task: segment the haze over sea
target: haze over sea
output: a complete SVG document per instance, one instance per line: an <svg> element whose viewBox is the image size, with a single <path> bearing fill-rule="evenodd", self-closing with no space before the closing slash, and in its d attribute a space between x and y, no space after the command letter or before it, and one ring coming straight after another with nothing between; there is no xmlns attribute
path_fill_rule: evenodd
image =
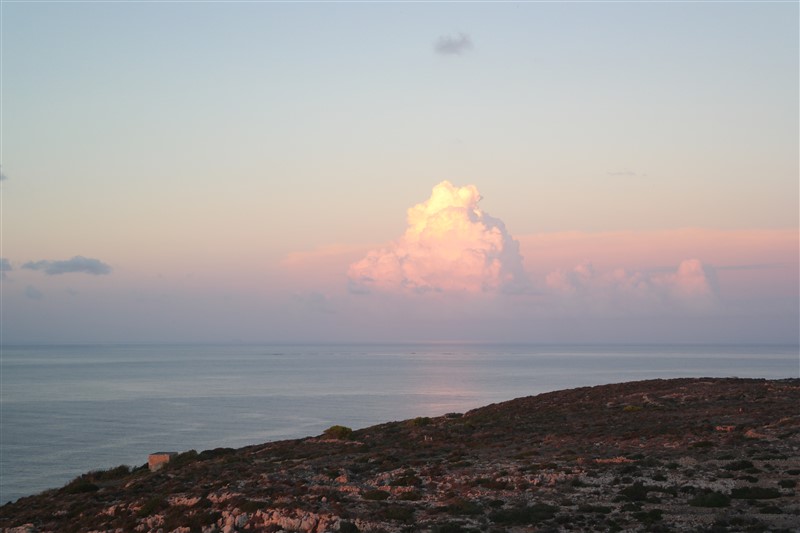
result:
<svg viewBox="0 0 800 533"><path fill-rule="evenodd" d="M465 411L488 404L553 390L651 378L718 376L773 378L798 377L798 347L794 345L622 345L624 346L436 344L334 345L92 345L6 346L2 352L2 431L0 435L0 501L5 502L63 484L83 472L125 464L142 465L150 452L244 446L274 440L317 435L334 423L359 428L387 421Z"/></svg>

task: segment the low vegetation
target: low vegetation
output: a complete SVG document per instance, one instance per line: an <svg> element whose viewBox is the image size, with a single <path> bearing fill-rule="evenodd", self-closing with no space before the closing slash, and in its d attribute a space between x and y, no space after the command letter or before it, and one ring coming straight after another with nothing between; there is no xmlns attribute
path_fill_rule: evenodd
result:
<svg viewBox="0 0 800 533"><path fill-rule="evenodd" d="M325 430L323 434L325 437L330 439L347 440L351 438L353 433L352 429L348 427L339 425L334 425Z"/></svg>
<svg viewBox="0 0 800 533"><path fill-rule="evenodd" d="M181 452L159 471L124 466L83 474L63 487L0 507L0 529L24 525L29 532L127 531L154 532L246 531L436 533L527 531L792 531L800 521L800 499L796 492L800 471L800 416L800 380L679 379L656 380L554 392L439 417L423 417L356 430L339 425L330 426L321 436L233 449Z"/></svg>

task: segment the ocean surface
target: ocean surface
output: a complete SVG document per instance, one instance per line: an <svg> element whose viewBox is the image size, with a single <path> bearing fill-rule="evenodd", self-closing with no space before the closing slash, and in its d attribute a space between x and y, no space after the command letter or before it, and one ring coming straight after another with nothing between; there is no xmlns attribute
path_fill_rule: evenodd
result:
<svg viewBox="0 0 800 533"><path fill-rule="evenodd" d="M741 377L782 378L799 377L798 346L588 346L411 344L405 345L135 345L3 346L0 355L0 504L62 485L84 472L121 465L144 465L150 452L236 447L283 439L317 435L334 423L359 428L387 421L460 412L496 402L561 389L643 379L681 377Z"/></svg>

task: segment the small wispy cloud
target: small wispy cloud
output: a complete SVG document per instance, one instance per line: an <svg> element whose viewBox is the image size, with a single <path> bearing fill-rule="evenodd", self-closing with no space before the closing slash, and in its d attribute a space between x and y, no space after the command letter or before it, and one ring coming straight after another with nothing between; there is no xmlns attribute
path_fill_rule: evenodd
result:
<svg viewBox="0 0 800 533"><path fill-rule="evenodd" d="M94 275L103 275L110 274L112 270L110 266L97 259L80 256L76 256L67 260L42 260L34 262L28 262L22 265L22 268L31 270L42 271L48 275L59 275L69 273L84 273Z"/></svg>
<svg viewBox="0 0 800 533"><path fill-rule="evenodd" d="M442 55L461 55L469 51L473 48L473 44L469 35L464 33L459 33L455 36L450 35L440 36L434 46L435 52Z"/></svg>
<svg viewBox="0 0 800 533"><path fill-rule="evenodd" d="M41 300L43 297L43 293L31 285L27 285L25 289L25 296L32 300Z"/></svg>
<svg viewBox="0 0 800 533"><path fill-rule="evenodd" d="M5 258L0 258L0 279L5 279L6 273L13 270L11 263Z"/></svg>
<svg viewBox="0 0 800 533"><path fill-rule="evenodd" d="M307 311L317 313L333 314L336 312L331 308L329 299L325 294L315 291L294 294L294 301Z"/></svg>

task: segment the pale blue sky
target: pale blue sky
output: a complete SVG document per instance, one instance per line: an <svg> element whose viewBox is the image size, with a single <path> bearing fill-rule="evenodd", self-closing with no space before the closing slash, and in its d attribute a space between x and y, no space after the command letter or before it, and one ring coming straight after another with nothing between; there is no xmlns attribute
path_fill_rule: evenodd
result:
<svg viewBox="0 0 800 533"><path fill-rule="evenodd" d="M9 312L25 308L25 331L34 332L44 306L52 318L71 311L70 303L57 306L47 295L70 288L19 269L27 261L97 258L115 268L103 282L123 294L147 292L152 276L213 278L212 286L226 294L228 279L243 280L241 286L282 285L272 273L285 255L330 246L353 247L377 245L399 237L405 226L405 209L425 199L434 185L446 179L460 185L475 184L484 196L483 209L504 221L513 235L553 232L660 231L688 227L735 231L798 228L798 3L303 3L62 3L2 2L2 90L3 256L13 267L3 284ZM459 55L442 55L433 49L438 38L467 35L473 46ZM119 295L103 306L132 314L126 297ZM26 286L42 293L37 301L23 297ZM336 290L310 283L321 294ZM87 324L73 329L92 336Z"/></svg>

